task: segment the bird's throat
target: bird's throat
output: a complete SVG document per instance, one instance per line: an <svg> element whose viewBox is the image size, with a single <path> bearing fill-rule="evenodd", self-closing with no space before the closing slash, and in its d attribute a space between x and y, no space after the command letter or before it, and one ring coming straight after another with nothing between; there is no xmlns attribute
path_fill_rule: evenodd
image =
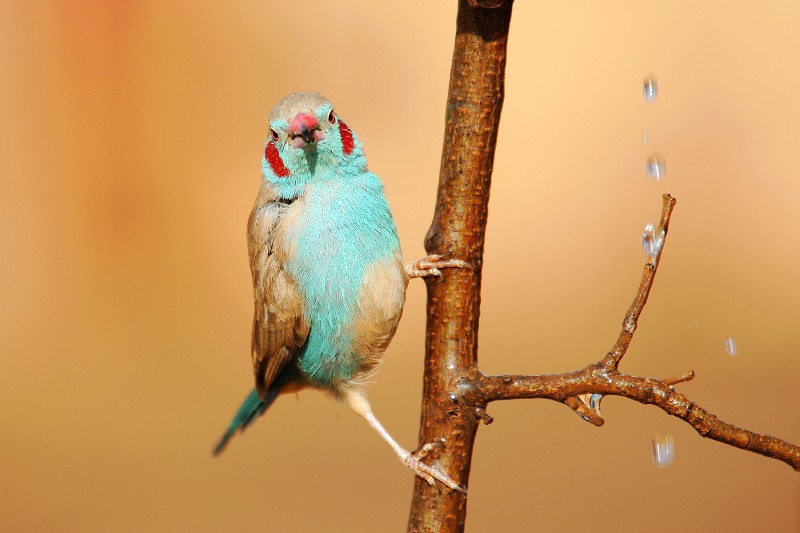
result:
<svg viewBox="0 0 800 533"><path fill-rule="evenodd" d="M314 174L317 162L318 157L318 153L316 149L308 149L304 150L304 155L306 159L308 166L309 172L312 176Z"/></svg>

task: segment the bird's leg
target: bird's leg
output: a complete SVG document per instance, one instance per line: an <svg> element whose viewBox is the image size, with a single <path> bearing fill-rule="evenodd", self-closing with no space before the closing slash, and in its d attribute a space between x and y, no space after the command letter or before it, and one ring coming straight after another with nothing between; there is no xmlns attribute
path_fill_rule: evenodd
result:
<svg viewBox="0 0 800 533"><path fill-rule="evenodd" d="M446 268L469 268L474 270L475 267L465 261L457 259L444 259L442 255L431 254L431 255L413 262L405 267L405 271L409 278L413 278L431 276L442 276L441 269Z"/></svg>
<svg viewBox="0 0 800 533"><path fill-rule="evenodd" d="M463 488L443 472L436 468L425 464L421 461L431 450L440 445L439 443L427 443L417 452L411 453L402 448L385 429L374 415L365 394L361 391L347 390L346 397L349 407L356 413L363 417L370 425L392 448L398 456L403 464L409 468L417 475L427 481L430 485L434 485L436 479L453 490L465 492Z"/></svg>

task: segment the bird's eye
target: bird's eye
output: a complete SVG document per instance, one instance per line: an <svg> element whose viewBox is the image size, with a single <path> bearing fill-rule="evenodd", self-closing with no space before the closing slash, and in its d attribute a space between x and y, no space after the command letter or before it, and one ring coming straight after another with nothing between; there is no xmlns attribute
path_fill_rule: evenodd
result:
<svg viewBox="0 0 800 533"><path fill-rule="evenodd" d="M333 111L332 109L329 113L328 118L328 122L332 124L336 123L335 122L335 116Z"/></svg>
<svg viewBox="0 0 800 533"><path fill-rule="evenodd" d="M279 136L276 130L270 128L270 134L271 138L273 141L277 141L279 140Z"/></svg>

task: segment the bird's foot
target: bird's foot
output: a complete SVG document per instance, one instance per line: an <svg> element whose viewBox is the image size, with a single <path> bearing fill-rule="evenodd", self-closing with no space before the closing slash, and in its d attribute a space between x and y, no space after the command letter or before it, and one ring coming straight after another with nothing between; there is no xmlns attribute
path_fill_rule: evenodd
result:
<svg viewBox="0 0 800 533"><path fill-rule="evenodd" d="M442 274L441 269L446 268L467 268L475 270L475 266L460 259L444 259L442 255L431 254L426 257L413 262L405 267L407 275L411 278L434 276L440 277Z"/></svg>
<svg viewBox="0 0 800 533"><path fill-rule="evenodd" d="M435 480L439 481L451 489L464 493L467 492L446 474L435 467L429 466L423 463L422 459L432 450L442 444L438 443L426 443L423 447L413 453L406 452L400 455L401 461L418 476L422 478L432 486L435 485Z"/></svg>

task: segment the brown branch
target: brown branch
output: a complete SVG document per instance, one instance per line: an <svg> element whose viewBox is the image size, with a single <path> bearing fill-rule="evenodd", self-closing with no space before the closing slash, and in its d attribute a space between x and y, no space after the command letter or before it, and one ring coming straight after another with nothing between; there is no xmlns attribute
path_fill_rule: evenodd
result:
<svg viewBox="0 0 800 533"><path fill-rule="evenodd" d="M663 383L668 386L673 386L677 384L690 381L694 379L695 375L694 371L690 371L685 373L680 376L669 378L662 380Z"/></svg>
<svg viewBox="0 0 800 533"><path fill-rule="evenodd" d="M465 389L471 391L462 401L469 403L485 404L492 401L529 398L544 398L561 402L582 394L597 394L622 396L644 404L655 405L671 415L683 420L693 427L701 436L785 462L795 470L800 472L800 447L777 438L740 428L722 421L687 397L675 391L668 381L627 375L608 370L601 364L595 364L575 372L553 375L527 376L476 376ZM679 381L685 381L692 373L679 377Z"/></svg>
<svg viewBox="0 0 800 533"><path fill-rule="evenodd" d="M659 264L669 226L671 216L676 200L666 193L663 197L663 205L661 219L656 232L661 233L656 255L649 260L645 265L640 285L636 295L623 321L622 330L614 347L604 358L601 363L609 369L617 369L630 344L638 324L639 317L647 301Z"/></svg>
<svg viewBox="0 0 800 533"><path fill-rule="evenodd" d="M506 48L512 5L512 0L459 0L456 35L446 113L446 125L436 209L425 243L427 252L464 259L476 269L448 270L440 281L428 280L428 315L422 413L419 437L420 445L444 439L444 446L430 453L437 454L441 468L466 488L468 481L474 439L480 419L490 421L482 415L482 406L467 407L457 404L457 383L460 378L473 372L476 367L481 271L490 182L503 97ZM416 478L408 531L458 532L463 530L466 513L466 494L429 485L423 480Z"/></svg>
<svg viewBox="0 0 800 533"><path fill-rule="evenodd" d="M482 406L497 400L531 398L546 398L565 403L586 420L598 426L604 423L598 412L579 397L589 397L593 394L624 396L639 402L658 406L669 414L684 420L697 430L701 436L785 462L800 472L800 447L781 440L737 427L722 421L684 396L674 391L674 385L695 378L693 371L677 377L660 380L620 374L617 369L631 342L641 313L650 293L663 249L670 220L676 200L665 193L660 226L664 229L657 253L647 263L636 295L623 321L622 330L614 348L598 363L578 372L546 376L498 376L488 377L478 374L462 385L470 397L462 400L465 404Z"/></svg>
<svg viewBox="0 0 800 533"><path fill-rule="evenodd" d="M419 444L440 443L428 456L453 479L467 489L475 436L480 423L490 424L492 420L484 408L492 401L527 398L546 398L566 404L593 425L603 425L597 395L617 395L657 407L687 422L705 437L786 462L796 470L800 470L800 448L784 441L726 424L674 389L674 385L693 379L693 372L662 380L621 374L617 369L631 342L640 316L654 282L675 200L665 194L660 225L655 231L656 246L644 269L640 286L624 320L617 342L602 360L579 371L555 375L485 376L477 368L477 345L482 261L491 175L503 97L507 41L513 0L459 0L456 35L447 105L447 115L436 210L425 241L427 253L465 260L476 268L448 270L441 280L428 278L426 349ZM465 526L467 493L431 485L416 476L408 532L461 532Z"/></svg>

